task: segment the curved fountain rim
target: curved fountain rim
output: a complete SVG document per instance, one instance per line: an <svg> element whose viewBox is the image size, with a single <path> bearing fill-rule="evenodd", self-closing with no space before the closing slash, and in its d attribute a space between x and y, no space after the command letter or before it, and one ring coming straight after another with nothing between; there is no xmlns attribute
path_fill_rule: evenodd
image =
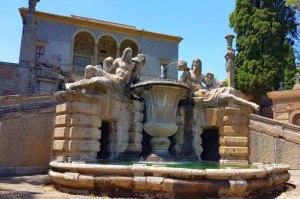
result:
<svg viewBox="0 0 300 199"><path fill-rule="evenodd" d="M191 90L186 84L178 82L178 81L167 79L163 79L165 80L151 80L141 81L135 84L130 88L134 88L132 89L136 88L141 87L149 85L164 85L180 87L184 88L188 90Z"/></svg>
<svg viewBox="0 0 300 199"><path fill-rule="evenodd" d="M49 163L52 168L66 170L76 170L76 172L83 172L89 170L93 172L107 172L111 174L120 174L120 172L125 172L126 175L131 174L133 175L138 172L152 172L158 174L165 174L179 176L182 178L189 178L191 175L200 177L204 177L212 179L228 179L237 178L248 179L254 177L258 178L262 178L272 173L281 173L288 170L290 168L289 165L276 164L269 164L257 165L256 164L257 168L242 168L244 169L230 167L226 168L216 169L200 169L178 168L173 168L161 166L148 166L144 164L122 165L99 164L77 163L66 163L54 161Z"/></svg>

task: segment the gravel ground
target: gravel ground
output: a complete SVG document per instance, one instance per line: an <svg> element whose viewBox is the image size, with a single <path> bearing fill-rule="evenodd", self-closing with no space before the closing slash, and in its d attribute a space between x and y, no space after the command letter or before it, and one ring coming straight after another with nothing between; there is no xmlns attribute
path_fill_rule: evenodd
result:
<svg viewBox="0 0 300 199"><path fill-rule="evenodd" d="M54 189L52 181L48 177L47 175L34 175L30 176L16 176L0 177L0 199L36 199L40 198L49 199L74 199L108 198L106 197L97 197L93 195L87 196L83 196L73 195L62 193ZM290 170L291 178L288 182L288 187L287 191L276 196L270 196L266 199L300 199L300 170Z"/></svg>

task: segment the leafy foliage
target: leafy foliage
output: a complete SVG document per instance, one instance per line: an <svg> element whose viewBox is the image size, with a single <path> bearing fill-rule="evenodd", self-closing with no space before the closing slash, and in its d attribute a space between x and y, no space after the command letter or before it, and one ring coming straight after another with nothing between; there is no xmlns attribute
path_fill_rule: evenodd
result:
<svg viewBox="0 0 300 199"><path fill-rule="evenodd" d="M291 7L287 7L284 0L236 0L236 5L235 9L230 16L230 25L237 34L236 47L238 52L235 63L236 65L236 84L238 88L244 92L253 94L257 97L263 95L264 93L278 88L280 81L284 81L285 88L288 89L292 88L294 75L296 71L295 58L293 51L294 39L297 38L297 32L295 18L295 10Z"/></svg>
<svg viewBox="0 0 300 199"><path fill-rule="evenodd" d="M300 0L287 0L286 5L289 6L294 5L299 6L300 4Z"/></svg>

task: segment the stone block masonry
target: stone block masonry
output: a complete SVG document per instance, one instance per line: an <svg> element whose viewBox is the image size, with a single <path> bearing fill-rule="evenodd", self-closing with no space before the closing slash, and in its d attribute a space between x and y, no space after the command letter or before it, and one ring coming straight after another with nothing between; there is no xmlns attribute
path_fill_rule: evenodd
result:
<svg viewBox="0 0 300 199"><path fill-rule="evenodd" d="M73 91L68 91L66 92L60 92L56 94L58 105L56 106L55 129L53 134L54 138L53 144L54 158L60 161L74 162L79 161L96 161L97 154L100 150L102 134L106 133L108 138L107 149L108 154L110 158L127 157L126 153L134 154L135 158L139 158L142 146L141 146L143 123L142 125L143 117L142 111L143 109L143 105L140 101L122 99L106 94L96 96L80 93ZM109 124L109 128L103 132L100 130L103 122L104 121Z"/></svg>
<svg viewBox="0 0 300 199"><path fill-rule="evenodd" d="M0 100L0 149L1 153L0 164L0 175L15 175L41 173L46 172L49 168L49 162L51 161L52 145L52 137L55 112L55 102L52 94L45 94L41 95L30 95L8 96L2 96Z"/></svg>
<svg viewBox="0 0 300 199"><path fill-rule="evenodd" d="M0 62L0 82L1 80L0 89L0 95L9 95L24 94L28 94L30 89L29 90L30 82L30 69L26 67L22 67L21 65L17 64L2 62Z"/></svg>

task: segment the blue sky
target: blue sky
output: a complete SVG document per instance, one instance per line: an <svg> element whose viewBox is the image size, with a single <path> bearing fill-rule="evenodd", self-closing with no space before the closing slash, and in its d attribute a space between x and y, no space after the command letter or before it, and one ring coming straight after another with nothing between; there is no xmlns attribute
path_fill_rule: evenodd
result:
<svg viewBox="0 0 300 199"><path fill-rule="evenodd" d="M168 0L159 1L157 0L145 0L141 1L133 0L83 0L40 0L36 8L39 11L68 16L75 15L97 19L129 25L136 26L136 28L171 35L180 36L184 38L179 45L179 59L185 59L190 67L193 58L198 57L202 60L203 68L203 72L212 71L219 80L224 80L226 76L224 55L226 51L226 40L223 38L228 34L234 34L233 30L229 27L229 14L234 10L235 0L215 0L217 1L189 0L184 1ZM21 39L22 27L22 21L19 13L18 8L23 7L28 7L28 0L10 0L2 2L0 9L0 25L1 29L0 34L0 61L18 63Z"/></svg>

